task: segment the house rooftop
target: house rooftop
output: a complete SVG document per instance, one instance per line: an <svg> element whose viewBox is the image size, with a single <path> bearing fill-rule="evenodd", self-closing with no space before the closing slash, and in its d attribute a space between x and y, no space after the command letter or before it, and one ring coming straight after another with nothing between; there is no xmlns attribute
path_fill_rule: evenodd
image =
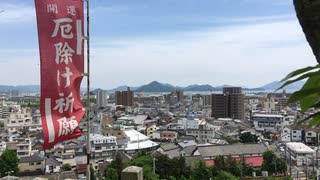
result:
<svg viewBox="0 0 320 180"><path fill-rule="evenodd" d="M42 162L44 159L45 158L41 155L37 153L34 154L34 155L26 157L21 157L19 161L19 163L23 163L36 162Z"/></svg>
<svg viewBox="0 0 320 180"><path fill-rule="evenodd" d="M297 153L315 153L315 150L312 149L308 146L300 142L288 142L290 143L286 143L287 148L288 148L294 152Z"/></svg>
<svg viewBox="0 0 320 180"><path fill-rule="evenodd" d="M265 145L261 144L234 144L230 145L218 145L220 146L215 145L203 146L199 146L198 145L197 150L202 157L215 157L221 155L225 156L232 155L237 155L256 154L263 154L267 149L267 147Z"/></svg>

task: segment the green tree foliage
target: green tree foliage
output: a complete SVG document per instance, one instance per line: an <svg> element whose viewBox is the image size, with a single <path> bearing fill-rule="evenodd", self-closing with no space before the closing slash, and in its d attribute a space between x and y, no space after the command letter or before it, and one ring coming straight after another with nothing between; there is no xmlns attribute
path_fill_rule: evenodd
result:
<svg viewBox="0 0 320 180"><path fill-rule="evenodd" d="M187 166L186 167L185 158L183 157L175 158L171 159L167 157L169 156L163 155L159 155L161 156L157 156L156 167L156 173L159 174L160 179L168 179L170 175L171 176L175 177L176 179L180 179L184 177L187 178L189 178L191 172L191 168Z"/></svg>
<svg viewBox="0 0 320 180"><path fill-rule="evenodd" d="M225 171L219 171L216 176L215 175L213 179L216 180L238 180L238 178L234 176L230 173Z"/></svg>
<svg viewBox="0 0 320 180"><path fill-rule="evenodd" d="M247 132L240 134L239 139L240 137L240 142L245 143L257 143L258 141L258 137L250 132Z"/></svg>
<svg viewBox="0 0 320 180"><path fill-rule="evenodd" d="M252 166L248 166L243 158L242 158L239 163L240 165L240 167L242 171L242 175L245 176L252 176L252 172L254 171Z"/></svg>
<svg viewBox="0 0 320 180"><path fill-rule="evenodd" d="M228 142L230 144L234 144L239 142L239 141L230 137L226 136L221 136L221 138Z"/></svg>
<svg viewBox="0 0 320 180"><path fill-rule="evenodd" d="M116 169L112 168L107 168L105 174L105 179L108 180L118 180L119 178L118 174Z"/></svg>
<svg viewBox="0 0 320 180"><path fill-rule="evenodd" d="M287 166L284 160L279 158L271 151L267 151L263 153L263 158L262 171L267 171L272 174L275 173L285 173L287 170Z"/></svg>
<svg viewBox="0 0 320 180"><path fill-rule="evenodd" d="M211 168L206 165L205 162L201 161L200 160L198 164L193 171L193 175L195 179L204 180L206 180L213 176L212 175Z"/></svg>
<svg viewBox="0 0 320 180"><path fill-rule="evenodd" d="M220 156L222 155L218 156L214 159L215 164L213 168L212 167L213 175L217 175L218 172L224 170L228 169L227 168L226 162L224 156Z"/></svg>
<svg viewBox="0 0 320 180"><path fill-rule="evenodd" d="M90 180L96 180L96 177L94 169L91 167L90 168Z"/></svg>
<svg viewBox="0 0 320 180"><path fill-rule="evenodd" d="M2 154L0 157L0 170L1 176L9 175L7 174L9 173L11 175L16 175L18 171L18 158L15 152L10 150L6 149Z"/></svg>
<svg viewBox="0 0 320 180"><path fill-rule="evenodd" d="M253 168L245 163L244 159L241 159L239 162L233 158L234 157L229 156L226 158L223 156L218 156L214 159L215 163L215 164L213 168L212 169L213 175L215 176L221 171L225 171L230 173L233 175L238 177L241 176L241 169L242 171L242 175L245 176L251 176L253 171Z"/></svg>
<svg viewBox="0 0 320 180"><path fill-rule="evenodd" d="M122 171L125 167L123 163L119 154L118 155L117 153L116 158L115 160L111 162L111 164L107 167L106 174L109 172L112 172L112 174L115 170L117 175L117 176L119 180L120 180L121 176L121 173ZM113 169L111 170L107 171L109 170L107 169ZM113 177L114 177L113 173L112 176Z"/></svg>
<svg viewBox="0 0 320 180"><path fill-rule="evenodd" d="M68 163L64 164L63 165L63 170L66 171L71 171L72 170L72 166Z"/></svg>

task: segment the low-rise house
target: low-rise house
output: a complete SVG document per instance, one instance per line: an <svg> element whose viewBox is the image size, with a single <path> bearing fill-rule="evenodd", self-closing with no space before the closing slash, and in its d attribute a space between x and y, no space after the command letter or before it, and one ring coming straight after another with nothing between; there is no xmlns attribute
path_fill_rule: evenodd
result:
<svg viewBox="0 0 320 180"><path fill-rule="evenodd" d="M315 161L314 163L316 153L315 150L312 149L308 146L300 142L288 142L290 143L286 143L286 157L288 161L297 166L312 165L314 165Z"/></svg>
<svg viewBox="0 0 320 180"><path fill-rule="evenodd" d="M186 141L179 142L178 145L182 148L184 148L190 146L197 146L197 143L193 140L184 140Z"/></svg>
<svg viewBox="0 0 320 180"><path fill-rule="evenodd" d="M22 157L27 157L31 155L32 149L32 140L29 138L25 139L19 140L17 144L16 143L17 149L17 155L19 159Z"/></svg>
<svg viewBox="0 0 320 180"><path fill-rule="evenodd" d="M61 163L58 161L57 161L55 157L49 157L51 158L47 158L45 161L45 173L47 174L56 173L60 172L61 168Z"/></svg>
<svg viewBox="0 0 320 180"><path fill-rule="evenodd" d="M320 138L320 129L318 128L310 128L306 130L305 131L305 143L308 145L319 146L320 142L319 139L320 141L319 136Z"/></svg>
<svg viewBox="0 0 320 180"><path fill-rule="evenodd" d="M182 156L181 155L181 151L180 153L181 148L178 146L172 143L163 143L165 144L160 144L160 146L157 150L156 152L161 154L166 155L170 158L174 158Z"/></svg>
<svg viewBox="0 0 320 180"><path fill-rule="evenodd" d="M96 163L98 162L102 162L108 160L108 159L111 160L118 150L117 139L115 136L104 136L100 134L92 134L90 135L91 153L91 157Z"/></svg>
<svg viewBox="0 0 320 180"><path fill-rule="evenodd" d="M174 141L178 138L178 133L174 131L155 131L153 134L153 139L155 140L159 140Z"/></svg>
<svg viewBox="0 0 320 180"><path fill-rule="evenodd" d="M295 125L291 125L284 128L281 133L281 141L284 142L305 142L311 145L315 145L319 143L319 138L318 138L320 133L317 132L320 130L320 129L316 128L311 128L307 125L299 125L293 124Z"/></svg>
<svg viewBox="0 0 320 180"><path fill-rule="evenodd" d="M43 174L45 171L45 165L44 156L40 154L36 153L32 155L27 157L22 157L20 158L18 168L19 166L19 175L22 176L39 175Z"/></svg>
<svg viewBox="0 0 320 180"><path fill-rule="evenodd" d="M207 122L204 120L199 120L197 121L198 125L198 128L196 129L187 129L186 134L186 135L195 137L198 143L203 143L203 144L211 142L215 137L215 132L217 131L216 127L218 126L209 126Z"/></svg>
<svg viewBox="0 0 320 180"><path fill-rule="evenodd" d="M289 119L285 118L283 115L273 114L254 114L251 119L253 123L256 130L259 131L263 132L264 131L278 131L282 129L284 127L288 125L289 125Z"/></svg>
<svg viewBox="0 0 320 180"><path fill-rule="evenodd" d="M6 143L7 144L5 141L1 141L0 144L0 156L2 154L7 147Z"/></svg>
<svg viewBox="0 0 320 180"><path fill-rule="evenodd" d="M84 148L84 143L80 141L74 139L72 140L65 141L54 146L54 155L57 161L61 163L62 165L66 164L70 164L73 169L75 169L77 164L76 161L76 156L81 156L85 155Z"/></svg>
<svg viewBox="0 0 320 180"><path fill-rule="evenodd" d="M213 166L215 157L220 156L220 155L225 156L225 157L230 156L236 159L237 160L244 159L247 164L252 166L255 167L260 167L262 166L263 158L263 153L268 150L266 146L262 144L233 144L231 145L214 145L198 146L194 151L192 155L195 156L200 156L203 158L207 165Z"/></svg>
<svg viewBox="0 0 320 180"><path fill-rule="evenodd" d="M129 155L132 153L134 153L139 150L146 149L152 149L158 146L158 144L150 140L150 138L139 132L133 129L129 130L124 130L124 134L125 133L128 140L127 147L126 145L125 150Z"/></svg>
<svg viewBox="0 0 320 180"><path fill-rule="evenodd" d="M150 123L152 124L148 124L145 130L146 132L145 131L146 136L147 136L152 139L153 138L153 134L156 130L157 132L157 127L155 123Z"/></svg>

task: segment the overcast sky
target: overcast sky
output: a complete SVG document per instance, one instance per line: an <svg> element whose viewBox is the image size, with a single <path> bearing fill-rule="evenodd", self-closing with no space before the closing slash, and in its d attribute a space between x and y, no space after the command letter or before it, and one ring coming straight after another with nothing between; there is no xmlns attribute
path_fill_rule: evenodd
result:
<svg viewBox="0 0 320 180"><path fill-rule="evenodd" d="M91 35L92 51L91 63L92 87L98 87L107 89L122 85L138 86L156 80L160 82L183 86L193 84L209 84L215 86L224 84L239 85L249 87L257 87L282 78L292 70L310 65L315 65L316 61L306 41L295 15L292 0L132 0L91 0ZM0 0L0 11L4 9L0 16L0 85L28 85L39 84L39 55L34 0Z"/></svg>

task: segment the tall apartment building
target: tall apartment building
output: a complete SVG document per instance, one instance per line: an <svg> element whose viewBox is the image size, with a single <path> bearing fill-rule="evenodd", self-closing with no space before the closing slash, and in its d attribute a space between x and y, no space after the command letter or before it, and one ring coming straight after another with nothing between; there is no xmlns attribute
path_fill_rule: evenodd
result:
<svg viewBox="0 0 320 180"><path fill-rule="evenodd" d="M201 96L203 100L202 104L203 103L202 105L207 106L207 105L211 105L212 103L212 97L209 95L203 95Z"/></svg>
<svg viewBox="0 0 320 180"><path fill-rule="evenodd" d="M223 88L223 94L212 94L212 117L219 118L231 118L244 120L244 94L242 94L242 88L240 87L225 87L227 88Z"/></svg>
<svg viewBox="0 0 320 180"><path fill-rule="evenodd" d="M98 90L97 93L96 100L98 108L99 107L106 107L107 105L107 92L106 92L102 90Z"/></svg>
<svg viewBox="0 0 320 180"><path fill-rule="evenodd" d="M133 106L133 99L134 95L132 91L131 91L129 87L128 87L127 91L116 91L115 93L115 97L116 105L131 106Z"/></svg>

